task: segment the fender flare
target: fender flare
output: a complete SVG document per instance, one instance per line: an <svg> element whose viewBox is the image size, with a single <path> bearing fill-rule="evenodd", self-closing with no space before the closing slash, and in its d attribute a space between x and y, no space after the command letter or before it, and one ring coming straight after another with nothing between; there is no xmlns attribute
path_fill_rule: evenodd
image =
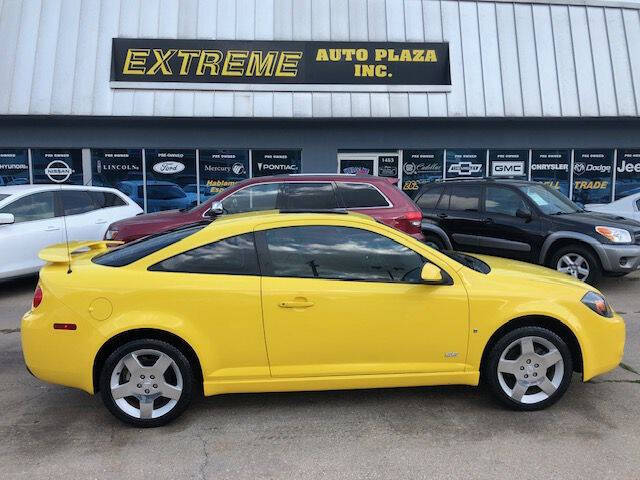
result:
<svg viewBox="0 0 640 480"><path fill-rule="evenodd" d="M432 223L423 221L421 224L421 229L423 233L429 233L434 234L440 237L444 243L447 250L454 250L449 237L446 232L440 227Z"/></svg>
<svg viewBox="0 0 640 480"><path fill-rule="evenodd" d="M549 255L552 244L559 240L575 240L587 244L593 248L599 259L604 270L610 270L611 268L607 255L601 243L594 238L582 233L569 231L559 231L553 233L546 238L540 250L539 264L546 265L545 261Z"/></svg>

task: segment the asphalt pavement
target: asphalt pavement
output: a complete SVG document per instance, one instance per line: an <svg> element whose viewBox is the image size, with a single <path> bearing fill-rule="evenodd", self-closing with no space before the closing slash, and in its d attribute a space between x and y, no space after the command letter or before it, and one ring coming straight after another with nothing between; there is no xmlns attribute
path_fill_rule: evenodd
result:
<svg viewBox="0 0 640 480"><path fill-rule="evenodd" d="M35 283L33 279L0 284L0 479L99 479L128 478L179 479L185 478L240 479L284 478L369 479L380 478L471 479L640 479L640 373L640 319L640 273L621 279L605 279L600 287L627 322L627 341L623 367L585 384L576 374L564 399L546 411L519 413L501 409L482 388L444 387L217 396L200 400L175 422L164 428L142 430L123 425L109 414L98 398L76 390L43 383L25 372L20 345L19 319L28 308Z"/></svg>

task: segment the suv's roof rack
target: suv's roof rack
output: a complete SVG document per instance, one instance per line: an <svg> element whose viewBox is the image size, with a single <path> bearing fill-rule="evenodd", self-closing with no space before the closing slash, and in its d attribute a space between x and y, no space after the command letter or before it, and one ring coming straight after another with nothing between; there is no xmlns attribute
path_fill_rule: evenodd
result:
<svg viewBox="0 0 640 480"><path fill-rule="evenodd" d="M436 182L441 182L462 181L475 181L482 180L491 181L495 181L496 179L492 177L482 176L484 177L460 177L441 179L437 179Z"/></svg>
<svg viewBox="0 0 640 480"><path fill-rule="evenodd" d="M328 214L348 214L349 212L345 209L341 208L335 209L290 209L284 208L286 209L279 209L279 213L291 214L300 213L307 213Z"/></svg>

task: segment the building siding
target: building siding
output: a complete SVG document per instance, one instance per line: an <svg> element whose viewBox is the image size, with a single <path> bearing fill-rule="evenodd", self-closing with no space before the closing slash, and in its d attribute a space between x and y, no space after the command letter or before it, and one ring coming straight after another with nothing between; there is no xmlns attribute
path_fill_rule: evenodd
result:
<svg viewBox="0 0 640 480"><path fill-rule="evenodd" d="M4 42L0 54L0 115L93 115L98 116L348 118L473 117L637 117L640 113L640 17L638 5L587 1L587 5L536 2L421 0L0 0L0 37ZM162 91L110 89L111 38L115 37L292 40L417 41L446 41L450 42L452 89L446 93L375 93Z"/></svg>

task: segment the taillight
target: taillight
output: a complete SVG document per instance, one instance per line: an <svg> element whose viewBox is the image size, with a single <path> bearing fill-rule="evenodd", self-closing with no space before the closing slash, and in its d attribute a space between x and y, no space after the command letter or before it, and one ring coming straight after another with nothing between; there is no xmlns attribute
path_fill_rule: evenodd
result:
<svg viewBox="0 0 640 480"><path fill-rule="evenodd" d="M41 287L38 285L35 290L33 299L32 303L32 307L35 309L39 306L43 298L43 293Z"/></svg>
<svg viewBox="0 0 640 480"><path fill-rule="evenodd" d="M406 214L405 217L411 224L412 225L417 227L421 227L422 215L423 214L419 211L414 211Z"/></svg>

